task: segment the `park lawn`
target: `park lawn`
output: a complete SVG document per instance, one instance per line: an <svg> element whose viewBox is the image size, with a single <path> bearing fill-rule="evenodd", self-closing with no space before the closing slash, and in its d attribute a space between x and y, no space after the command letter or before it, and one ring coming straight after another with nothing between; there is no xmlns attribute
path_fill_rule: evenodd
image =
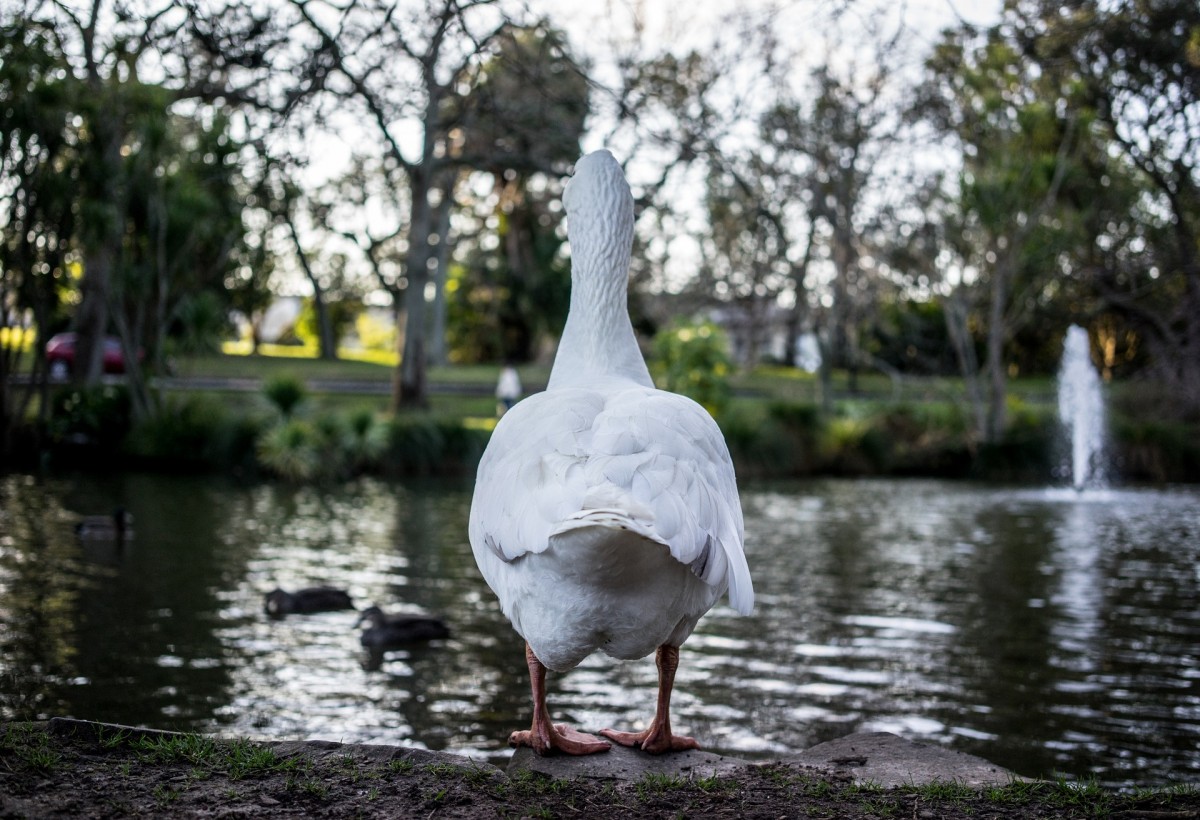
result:
<svg viewBox="0 0 1200 820"><path fill-rule="evenodd" d="M266 379L287 374L306 381L360 381L390 383L395 369L393 354L364 354L353 351L340 351L337 360L320 360L311 348L264 345L258 355L232 354L180 357L173 361L173 375L183 378L228 378L232 379L255 378ZM430 383L468 384L492 387L500 374L501 364L491 365L451 365L428 368L427 377ZM531 386L543 387L549 374L549 366L524 365L519 368L524 381Z"/></svg>
<svg viewBox="0 0 1200 820"><path fill-rule="evenodd" d="M174 360L174 375L181 378L269 379L281 376L297 377L307 385L315 404L336 410L370 405L386 412L389 402L386 392L378 397L321 392L322 382L368 382L383 385L391 382L395 370L387 354L360 355L345 350L337 360L319 360L312 349L266 345L258 355L230 354L184 357ZM879 372L859 372L855 391L851 393L848 373L835 370L831 380L836 403L843 412L858 413L895 403L958 403L966 400L962 379L946 377L906 377L895 380ZM750 417L762 416L767 402L820 403L821 387L817 374L775 365L763 365L749 372L732 374L729 384L734 394L731 407ZM490 391L499 376L500 364L490 365L450 365L430 368L427 377L431 386L430 411L437 415L474 416L495 412L491 398L437 392L436 385L472 386ZM1054 401L1054 379L1046 376L1010 380L1010 397L1025 404L1044 405ZM518 368L527 393L542 389L549 377L549 365L527 364Z"/></svg>

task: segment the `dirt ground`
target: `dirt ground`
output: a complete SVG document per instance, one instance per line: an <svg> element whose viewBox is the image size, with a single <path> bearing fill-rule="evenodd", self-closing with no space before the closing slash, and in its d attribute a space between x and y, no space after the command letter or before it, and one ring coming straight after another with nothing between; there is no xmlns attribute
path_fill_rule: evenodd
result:
<svg viewBox="0 0 1200 820"><path fill-rule="evenodd" d="M746 766L722 775L682 777L648 773L638 781L551 778L525 770L510 777L496 767L445 754L382 746L344 746L332 743L261 743L125 729L53 720L48 723L0 723L0 818L82 817L259 818L294 817L337 818L544 818L613 817L619 813L640 818L1035 818L1105 817L1174 820L1200 817L1200 789L1185 788L1136 794L1116 794L1093 787L1013 782L1001 787L975 789L953 784L884 789L796 766L779 764Z"/></svg>

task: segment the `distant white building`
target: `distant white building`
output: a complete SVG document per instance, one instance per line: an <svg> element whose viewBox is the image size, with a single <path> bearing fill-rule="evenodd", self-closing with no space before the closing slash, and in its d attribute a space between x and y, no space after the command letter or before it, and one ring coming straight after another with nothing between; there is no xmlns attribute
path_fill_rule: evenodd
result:
<svg viewBox="0 0 1200 820"><path fill-rule="evenodd" d="M819 368L821 359L816 335L810 331L803 331L796 339L791 338L791 310L772 304L765 308L762 315L755 315L734 305L723 306L710 312L710 319L725 331L729 338L731 349L730 353L735 362L754 364L763 361L787 361L788 344L794 345L796 366L809 372L814 372ZM758 362L748 362L755 334L758 340Z"/></svg>

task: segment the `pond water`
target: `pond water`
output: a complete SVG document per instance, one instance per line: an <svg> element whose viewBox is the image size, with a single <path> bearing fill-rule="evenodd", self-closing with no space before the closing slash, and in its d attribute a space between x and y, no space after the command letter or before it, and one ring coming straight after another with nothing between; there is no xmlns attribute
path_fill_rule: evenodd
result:
<svg viewBox="0 0 1200 820"><path fill-rule="evenodd" d="M672 713L677 731L696 735L707 749L756 759L799 750L854 731L884 730L969 751L1028 776L1095 777L1106 786L1163 785L1200 776L1200 492L1195 488L1106 491L1029 490L937 481L825 480L743 487L750 561L759 598L754 616L740 617L722 603L708 615L683 649ZM0 478L0 717L26 719L60 716L275 739L311 738L410 745L500 759L510 730L527 727L531 707L521 646L477 572L466 538L469 485L362 481L335 488L232 484L213 479L135 475L45 480L11 474ZM320 583L347 588L360 605L439 614L451 625L452 639L369 661L359 648L352 611L267 620L261 606L265 591ZM553 715L589 729L642 726L652 713L656 678L652 659L623 663L598 655L564 676L550 675L549 694ZM74 537L79 515L107 512L120 504L134 515L134 535L124 547Z"/></svg>

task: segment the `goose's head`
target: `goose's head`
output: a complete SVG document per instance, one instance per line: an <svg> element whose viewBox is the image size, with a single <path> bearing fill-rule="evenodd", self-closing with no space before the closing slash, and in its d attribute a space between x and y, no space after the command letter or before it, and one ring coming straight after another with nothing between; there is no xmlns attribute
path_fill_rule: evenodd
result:
<svg viewBox="0 0 1200 820"><path fill-rule="evenodd" d="M599 150L583 157L576 164L574 174L565 187L563 199L568 221L568 235L572 250L573 268L591 269L599 265L618 271L623 278L626 274L633 237L634 221L633 197L620 165L608 150Z"/></svg>

